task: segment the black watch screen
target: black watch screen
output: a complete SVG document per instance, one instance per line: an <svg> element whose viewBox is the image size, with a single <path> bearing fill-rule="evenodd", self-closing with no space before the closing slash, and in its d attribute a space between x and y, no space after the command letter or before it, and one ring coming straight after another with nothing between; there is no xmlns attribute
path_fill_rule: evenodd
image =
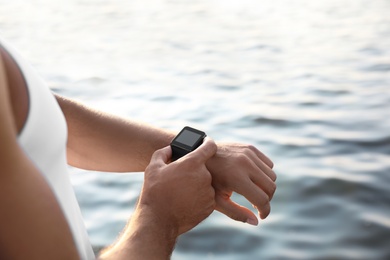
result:
<svg viewBox="0 0 390 260"><path fill-rule="evenodd" d="M202 144L203 140L206 136L207 135L203 132L199 130L186 126L179 133L173 140L170 145L171 145L172 151L172 161L174 161L189 153L194 150Z"/></svg>

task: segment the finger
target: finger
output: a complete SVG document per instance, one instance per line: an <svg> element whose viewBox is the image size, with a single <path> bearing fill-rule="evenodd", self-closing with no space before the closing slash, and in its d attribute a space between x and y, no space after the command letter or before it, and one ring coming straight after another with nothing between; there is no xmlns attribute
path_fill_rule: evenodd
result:
<svg viewBox="0 0 390 260"><path fill-rule="evenodd" d="M270 211L269 196L261 189L251 181L249 181L247 185L244 185L245 189L246 190L237 190L238 193L242 195L249 201L250 201L259 212L260 217L263 219L267 217L269 215Z"/></svg>
<svg viewBox="0 0 390 260"><path fill-rule="evenodd" d="M267 194L269 200L272 200L274 194L276 190L276 183L271 180L263 173L258 173L251 176L250 177L251 181Z"/></svg>
<svg viewBox="0 0 390 260"><path fill-rule="evenodd" d="M262 160L257 157L258 156L252 155L254 156L250 156L250 160L251 158L252 160L260 170L266 174L272 181L276 181L277 177L274 171Z"/></svg>
<svg viewBox="0 0 390 260"><path fill-rule="evenodd" d="M271 207L270 208L270 204L269 202L267 203L263 206L261 210L258 209L259 213L261 219L265 219L270 213Z"/></svg>
<svg viewBox="0 0 390 260"><path fill-rule="evenodd" d="M257 226L258 224L258 220L254 213L253 212L247 208L240 205L234 202L228 197L226 198L220 195L216 195L215 199L216 201L216 210L217 210L222 213L234 220L239 221L253 225Z"/></svg>
<svg viewBox="0 0 390 260"><path fill-rule="evenodd" d="M265 162L266 165L272 169L274 165L274 163L264 154L255 147L253 146L249 146L249 149L253 151L263 162Z"/></svg>
<svg viewBox="0 0 390 260"><path fill-rule="evenodd" d="M256 185L261 189L268 195L268 199L271 200L276 189L276 185L275 183L269 176L266 172L271 170L272 171L268 166L263 164L261 160L255 157L253 161L250 157L244 157L245 159L245 164L245 168L244 168L246 172L248 172L251 184L255 184ZM264 172L260 167L264 168L265 170Z"/></svg>
<svg viewBox="0 0 390 260"><path fill-rule="evenodd" d="M211 138L207 137L206 137L201 145L194 151L185 156L188 158L192 158L190 159L195 160L199 163L204 163L208 160L213 156L214 156L217 151L217 146L213 140Z"/></svg>
<svg viewBox="0 0 390 260"><path fill-rule="evenodd" d="M166 147L160 149L154 152L151 159L151 164L158 164L156 165L167 164L170 160L172 155L172 151L170 146L166 146Z"/></svg>

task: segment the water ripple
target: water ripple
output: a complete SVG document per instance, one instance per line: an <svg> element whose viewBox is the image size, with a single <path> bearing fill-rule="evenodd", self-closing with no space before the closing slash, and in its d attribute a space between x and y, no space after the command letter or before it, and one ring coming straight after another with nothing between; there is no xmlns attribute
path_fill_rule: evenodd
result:
<svg viewBox="0 0 390 260"><path fill-rule="evenodd" d="M219 141L227 140L254 144L274 161L278 188L271 204L271 215L256 228L214 214L197 228L180 238L177 251L171 259L219 259L223 260L290 259L390 259L389 239L390 193L390 123L389 61L390 31L389 0L321 1L258 1L254 0L238 1L97 1L69 0L60 5L53 0L12 1L0 0L1 35L14 43L57 92L84 101L103 109L169 129L178 129L185 124L198 125ZM96 250L111 243L117 236L133 209L142 183L141 175L129 177L121 175L110 176L92 172L71 175L91 240ZM251 209L250 202L237 195L236 201Z"/></svg>

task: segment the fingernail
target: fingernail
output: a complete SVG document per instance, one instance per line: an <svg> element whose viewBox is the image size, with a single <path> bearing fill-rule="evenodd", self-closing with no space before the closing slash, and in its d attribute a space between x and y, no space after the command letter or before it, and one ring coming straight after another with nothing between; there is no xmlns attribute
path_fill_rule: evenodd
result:
<svg viewBox="0 0 390 260"><path fill-rule="evenodd" d="M246 220L246 224L247 223L251 225L256 226L258 225L258 221L257 218L249 218Z"/></svg>

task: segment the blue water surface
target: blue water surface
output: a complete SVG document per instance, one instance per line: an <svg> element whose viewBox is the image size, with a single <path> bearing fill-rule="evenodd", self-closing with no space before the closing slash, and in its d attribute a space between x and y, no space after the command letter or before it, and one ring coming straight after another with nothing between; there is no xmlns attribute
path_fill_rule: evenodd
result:
<svg viewBox="0 0 390 260"><path fill-rule="evenodd" d="M236 222L217 212L190 232L181 236L171 259L390 259L390 2L386 0L273 1L245 0L173 1L169 0L115 1L102 0L96 1L72 0L61 2L45 0L17 1L0 0L0 32L24 54L44 77L55 92L78 99L94 107L176 131L185 125L191 125L204 130L217 141L230 141L254 144L274 161L278 188L273 200L271 215L256 227ZM93 246L97 251L113 242L133 211L143 180L143 173L115 174L82 171L71 167L72 179ZM233 199L248 207L252 206L238 194Z"/></svg>

